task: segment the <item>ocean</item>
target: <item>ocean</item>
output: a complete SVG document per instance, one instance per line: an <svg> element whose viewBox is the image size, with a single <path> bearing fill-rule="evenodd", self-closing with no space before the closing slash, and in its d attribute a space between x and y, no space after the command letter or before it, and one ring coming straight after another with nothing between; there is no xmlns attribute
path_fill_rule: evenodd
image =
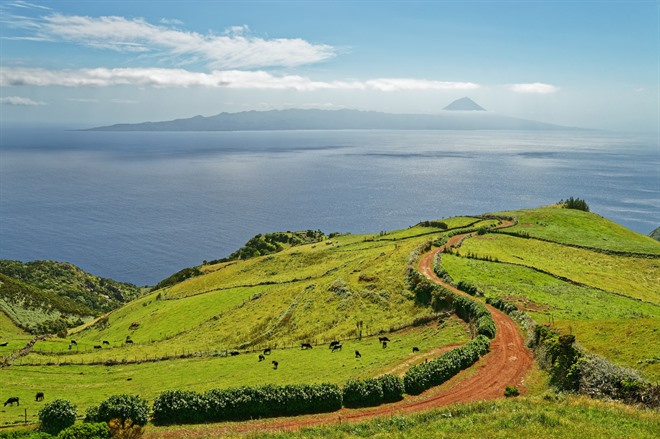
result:
<svg viewBox="0 0 660 439"><path fill-rule="evenodd" d="M547 205L572 196L586 199L592 211L645 235L660 225L660 148L657 135L625 134L594 131L279 131L257 132L100 132L67 130L60 128L2 128L0 135L0 259L26 260L47 259L71 262L96 275L142 285L152 285L180 269L229 255L255 234L291 230L320 229L325 232L373 233L404 228L425 220Z"/></svg>

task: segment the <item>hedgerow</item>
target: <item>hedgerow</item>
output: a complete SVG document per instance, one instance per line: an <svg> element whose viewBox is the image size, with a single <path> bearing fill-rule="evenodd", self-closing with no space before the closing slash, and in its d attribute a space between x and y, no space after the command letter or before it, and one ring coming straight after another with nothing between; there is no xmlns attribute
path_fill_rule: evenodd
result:
<svg viewBox="0 0 660 439"><path fill-rule="evenodd" d="M302 384L281 386L269 384L261 386L246 386L235 388L209 390L203 394L192 391L182 391L172 390L164 392L156 398L154 403L153 418L154 423L159 424L212 422L280 416L285 416L332 411L340 409L342 405L342 393L338 386L333 384L318 384L308 385Z"/></svg>
<svg viewBox="0 0 660 439"><path fill-rule="evenodd" d="M489 351L490 343L489 338L483 335L479 335L464 346L452 350L427 363L423 363L419 365L411 367L404 376L403 380L406 393L413 395L418 394L434 386L441 384L455 375L460 371L474 364L478 359Z"/></svg>
<svg viewBox="0 0 660 439"><path fill-rule="evenodd" d="M361 380L350 379L346 382L343 388L343 402L345 407L361 407L378 405L383 402L384 393L380 382L373 378L369 378Z"/></svg>

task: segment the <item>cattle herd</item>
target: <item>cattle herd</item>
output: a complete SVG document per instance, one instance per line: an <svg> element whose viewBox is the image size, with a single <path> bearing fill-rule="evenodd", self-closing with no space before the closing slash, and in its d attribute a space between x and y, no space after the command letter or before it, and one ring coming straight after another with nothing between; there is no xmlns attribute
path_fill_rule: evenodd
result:
<svg viewBox="0 0 660 439"><path fill-rule="evenodd" d="M329 343L329 348L331 352L342 351L342 345L340 341L334 340ZM272 351L271 348L265 348L262 353L258 354L258 362L265 361L266 355L270 355ZM387 337L383 336L378 338L383 348L387 348L387 344L391 340ZM301 350L306 350L313 349L312 344L308 343L301 343ZM278 361L273 360L271 363L274 369L277 369L279 365ZM357 350L355 350L355 359L362 357L361 353ZM230 351L229 354L231 356L239 355L239 351ZM413 347L411 352L415 353L419 352L419 347Z"/></svg>
<svg viewBox="0 0 660 439"><path fill-rule="evenodd" d="M342 345L340 341L335 340L330 342L329 347L331 352L342 351ZM19 407L19 397L10 397L5 401L4 406L8 405L13 406L15 404ZM270 355L272 351L271 348L265 348L262 354L258 354L258 361L261 362L266 359L265 355ZM387 348L387 343L390 341L388 337L379 337L379 343L381 343L383 348ZM44 401L44 392L36 392L35 401ZM314 349L310 343L301 343L301 349L304 350ZM273 360L271 362L273 369L277 370L279 365L278 361ZM230 357L239 355L239 351L233 350L229 352ZM355 359L363 357L358 350L355 350ZM73 345L77 346L77 342L72 339L69 345L69 350ZM128 335L125 342L128 345L133 343L133 342ZM413 353L419 352L419 347L413 347L412 350ZM93 349L102 349L102 345L95 345ZM109 345L110 343L104 340L103 345Z"/></svg>

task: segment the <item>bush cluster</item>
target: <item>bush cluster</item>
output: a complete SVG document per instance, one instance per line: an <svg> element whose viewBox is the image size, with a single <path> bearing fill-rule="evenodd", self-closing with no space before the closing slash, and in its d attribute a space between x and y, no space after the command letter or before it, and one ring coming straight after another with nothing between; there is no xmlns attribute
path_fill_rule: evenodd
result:
<svg viewBox="0 0 660 439"><path fill-rule="evenodd" d="M466 281L462 280L458 282L456 287L460 290L472 296L475 296L479 294L477 287L473 285Z"/></svg>
<svg viewBox="0 0 660 439"><path fill-rule="evenodd" d="M486 303L494 307L507 314L511 313L518 310L517 306L511 303L505 301L499 298L492 298L490 297L486 299Z"/></svg>
<svg viewBox="0 0 660 439"><path fill-rule="evenodd" d="M585 200L578 198L571 197L565 201L561 199L560 204L564 207L562 208L581 210L586 212L590 211L589 207Z"/></svg>
<svg viewBox="0 0 660 439"><path fill-rule="evenodd" d="M451 309L455 312L457 316L467 322L474 322L477 334L486 336L491 339L495 337L496 327L491 314L483 303L455 293L439 286L434 286L431 303L434 310Z"/></svg>
<svg viewBox="0 0 660 439"><path fill-rule="evenodd" d="M76 406L67 400L61 399L57 399L44 406L39 412L40 430L49 434L56 435L61 431L71 426L75 423L76 415Z"/></svg>
<svg viewBox="0 0 660 439"><path fill-rule="evenodd" d="M550 383L559 390L572 391L594 397L622 400L629 403L640 403L653 408L660 408L660 386L649 383L643 380L635 370L616 365L601 357L586 352L575 344L575 337L571 335L560 335L557 330L543 325L535 325L529 345L534 351L540 366L550 372Z"/></svg>
<svg viewBox="0 0 660 439"><path fill-rule="evenodd" d="M369 378L361 380L351 379L344 384L343 391L343 405L346 407L362 407L378 405L387 402L393 402L401 400L405 391L403 380L395 375L387 374L376 378Z"/></svg>
<svg viewBox="0 0 660 439"><path fill-rule="evenodd" d="M460 371L474 364L478 359L489 351L490 345L490 340L485 335L480 335L465 345L448 352L427 363L423 363L416 366L411 367L404 376L403 380L406 393L413 395L418 394L432 387L443 383L455 375Z"/></svg>
<svg viewBox="0 0 660 439"><path fill-rule="evenodd" d="M121 394L119 395L114 395L104 401L98 406L92 406L86 411L85 422L108 422L114 419L124 422L130 419L132 424L141 425L147 425L149 414L149 406L147 401L136 395L129 395Z"/></svg>
<svg viewBox="0 0 660 439"><path fill-rule="evenodd" d="M299 384L282 386L274 385L252 386L211 390L202 394L192 391L169 390L156 397L153 408L153 422L158 424L213 422L280 416L289 416L302 414L328 412L340 409L342 405L342 393L339 387L333 384L316 384L312 385Z"/></svg>

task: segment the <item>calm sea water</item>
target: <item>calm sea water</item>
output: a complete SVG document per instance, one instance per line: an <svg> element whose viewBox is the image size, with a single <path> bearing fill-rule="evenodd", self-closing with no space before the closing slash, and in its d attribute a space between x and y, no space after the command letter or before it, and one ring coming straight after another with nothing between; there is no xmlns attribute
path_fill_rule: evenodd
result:
<svg viewBox="0 0 660 439"><path fill-rule="evenodd" d="M404 228L423 220L509 209L537 207L572 196L586 199L592 210L645 235L660 224L660 149L657 136L631 135L591 132L337 131L153 133L124 133L2 128L0 141L0 258L21 260L48 259L69 261L94 274L143 285L151 285L182 268L228 255L257 233L285 230L317 229L358 233Z"/></svg>

